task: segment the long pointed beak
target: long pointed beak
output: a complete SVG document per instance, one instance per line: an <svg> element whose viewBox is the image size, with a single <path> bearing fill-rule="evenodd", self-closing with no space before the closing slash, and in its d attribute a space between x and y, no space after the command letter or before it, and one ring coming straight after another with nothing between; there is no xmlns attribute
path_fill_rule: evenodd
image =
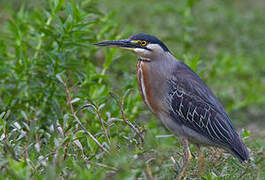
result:
<svg viewBox="0 0 265 180"><path fill-rule="evenodd" d="M118 40L106 41L95 43L94 45L106 47L117 47L127 49L132 49L141 47L139 45L139 44L131 42L131 41L127 39L122 39L124 40Z"/></svg>

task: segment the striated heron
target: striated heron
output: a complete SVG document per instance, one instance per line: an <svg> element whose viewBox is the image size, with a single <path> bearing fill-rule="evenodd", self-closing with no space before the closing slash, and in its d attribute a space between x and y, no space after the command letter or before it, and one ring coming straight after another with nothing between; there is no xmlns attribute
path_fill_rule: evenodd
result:
<svg viewBox="0 0 265 180"><path fill-rule="evenodd" d="M214 94L193 70L185 64L174 57L164 43L152 35L146 34L135 34L128 39L107 41L100 42L93 44L98 46L117 47L129 50L135 53L138 57L137 69L138 87L141 95L145 103L152 113L173 133L179 137L183 145L185 152L184 162L179 172L177 179L181 179L188 164L191 158L191 155L188 144L189 141L200 147L200 145L207 145L219 147L229 151L238 158L241 162L248 160L249 156L247 148L236 131L223 107ZM199 152L199 174L201 170L203 156Z"/></svg>

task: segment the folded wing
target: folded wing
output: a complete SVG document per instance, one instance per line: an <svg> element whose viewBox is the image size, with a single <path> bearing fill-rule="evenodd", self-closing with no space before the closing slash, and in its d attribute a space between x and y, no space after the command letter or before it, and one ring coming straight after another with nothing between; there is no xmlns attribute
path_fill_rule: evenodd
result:
<svg viewBox="0 0 265 180"><path fill-rule="evenodd" d="M244 144L236 132L230 120L223 107L213 93L193 71L187 66L183 63L180 63L176 69L173 78L168 81L168 85L170 92L168 96L169 110L170 115L173 120L180 125L184 126L189 128L210 140L213 143L219 145L224 146L229 149L242 161L248 159L248 152Z"/></svg>

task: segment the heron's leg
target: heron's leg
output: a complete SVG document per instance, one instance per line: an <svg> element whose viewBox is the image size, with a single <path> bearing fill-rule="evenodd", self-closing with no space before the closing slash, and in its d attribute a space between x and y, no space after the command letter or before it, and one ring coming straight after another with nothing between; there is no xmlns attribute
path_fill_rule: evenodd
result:
<svg viewBox="0 0 265 180"><path fill-rule="evenodd" d="M198 154L198 173L200 177L204 172L204 156L202 150L201 152L201 148L200 145L195 145L197 146Z"/></svg>
<svg viewBox="0 0 265 180"><path fill-rule="evenodd" d="M189 163L191 158L191 154L188 144L188 140L186 138L182 137L180 139L183 145L185 155L183 164L181 168L177 177L177 180L181 180L181 179L183 176L186 168Z"/></svg>

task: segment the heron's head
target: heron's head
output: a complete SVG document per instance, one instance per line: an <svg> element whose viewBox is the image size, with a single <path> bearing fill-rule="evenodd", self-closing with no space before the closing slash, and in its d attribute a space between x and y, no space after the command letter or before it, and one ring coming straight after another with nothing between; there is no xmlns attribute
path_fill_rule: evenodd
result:
<svg viewBox="0 0 265 180"><path fill-rule="evenodd" d="M164 43L157 38L151 35L147 34L136 34L127 39L117 40L99 42L94 44L95 45L109 47L116 47L132 51L133 52L140 58L144 60L150 61L156 57L168 52L169 52L168 48L166 47Z"/></svg>

